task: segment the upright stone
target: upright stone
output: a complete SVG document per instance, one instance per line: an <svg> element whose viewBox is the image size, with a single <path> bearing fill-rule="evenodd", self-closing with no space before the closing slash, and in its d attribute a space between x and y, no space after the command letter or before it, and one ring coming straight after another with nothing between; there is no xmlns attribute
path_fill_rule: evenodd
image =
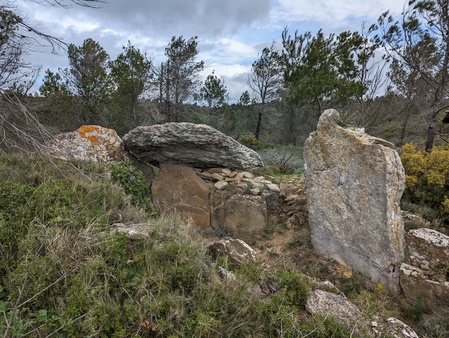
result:
<svg viewBox="0 0 449 338"><path fill-rule="evenodd" d="M326 110L321 116L316 131L312 133L306 141L304 150L306 194L308 199L309 215L313 246L317 252L343 262L376 282L384 283L394 292L399 292L399 269L404 256L403 247L404 232L400 208L400 201L404 188L404 170L399 157L391 143L365 134L363 130L352 130L338 126L339 114L336 110Z"/></svg>
<svg viewBox="0 0 449 338"><path fill-rule="evenodd" d="M159 173L154 180L152 186L152 192L154 204L164 212L172 213L176 213L185 221L191 220L195 224L201 227L210 227L210 221L209 190L207 183L198 176L192 168L178 164L162 163L160 169Z"/></svg>

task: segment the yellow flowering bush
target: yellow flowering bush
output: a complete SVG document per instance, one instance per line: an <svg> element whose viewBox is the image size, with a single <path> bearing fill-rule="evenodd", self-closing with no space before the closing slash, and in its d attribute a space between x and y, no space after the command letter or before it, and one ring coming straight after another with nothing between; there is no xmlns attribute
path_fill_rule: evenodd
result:
<svg viewBox="0 0 449 338"><path fill-rule="evenodd" d="M449 146L436 146L428 153L419 150L412 144L407 144L402 147L402 153L401 158L405 171L406 190L403 197L413 203L424 204L438 211L442 217L449 217Z"/></svg>

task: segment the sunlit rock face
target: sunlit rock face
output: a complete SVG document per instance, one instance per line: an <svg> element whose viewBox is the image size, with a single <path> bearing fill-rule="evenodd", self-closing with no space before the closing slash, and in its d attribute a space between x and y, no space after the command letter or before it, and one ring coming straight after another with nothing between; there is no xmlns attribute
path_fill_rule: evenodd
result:
<svg viewBox="0 0 449 338"><path fill-rule="evenodd" d="M69 160L73 159L77 160L94 161L100 163L112 163L120 161L127 157L122 149L122 140L114 130L95 125L83 125L75 131L60 134L49 140L46 145L48 153L59 158Z"/></svg>

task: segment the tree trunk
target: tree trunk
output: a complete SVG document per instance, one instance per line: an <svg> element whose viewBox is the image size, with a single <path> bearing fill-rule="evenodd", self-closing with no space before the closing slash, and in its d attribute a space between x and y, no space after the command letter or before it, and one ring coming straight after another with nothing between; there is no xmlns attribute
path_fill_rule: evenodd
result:
<svg viewBox="0 0 449 338"><path fill-rule="evenodd" d="M443 97L442 93L442 89L441 87L436 90L435 99L432 105L431 114L429 115L427 133L426 141L425 146L425 151L429 153L432 149L434 144L434 140L436 132L436 128L438 119L438 115L441 110L440 108L442 104Z"/></svg>
<svg viewBox="0 0 449 338"><path fill-rule="evenodd" d="M435 136L435 133L437 121L438 112L434 112L432 109L432 112L429 118L428 122L429 122L427 130L427 134L425 146L425 150L426 152L430 152L432 150Z"/></svg>
<svg viewBox="0 0 449 338"><path fill-rule="evenodd" d="M255 131L254 135L257 140L259 140L260 132L261 123L263 112L263 106L262 106L260 107L259 108L258 117Z"/></svg>

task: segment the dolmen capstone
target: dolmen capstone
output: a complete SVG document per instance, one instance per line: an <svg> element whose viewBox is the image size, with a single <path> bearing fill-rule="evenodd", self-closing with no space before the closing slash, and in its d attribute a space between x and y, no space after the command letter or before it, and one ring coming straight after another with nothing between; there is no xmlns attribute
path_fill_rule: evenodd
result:
<svg viewBox="0 0 449 338"><path fill-rule="evenodd" d="M261 157L254 151L242 145L232 138L209 126L203 124L183 123L168 123L149 126L140 126L132 130L123 137L124 146L129 152L142 162L154 165L159 165L159 163L166 163L181 164L196 168L203 168L224 167L234 169L250 169L264 166Z"/></svg>
<svg viewBox="0 0 449 338"><path fill-rule="evenodd" d="M327 110L321 115L316 131L312 133L306 141L304 151L306 192L309 211L309 222L311 229L312 243L316 251L323 255L332 257L368 277L375 282L384 283L394 293L399 292L399 278L400 266L404 256L403 245L404 231L400 208L400 201L404 188L404 170L398 154L391 143L365 134L363 130L344 128L339 125L340 117L338 111Z"/></svg>

